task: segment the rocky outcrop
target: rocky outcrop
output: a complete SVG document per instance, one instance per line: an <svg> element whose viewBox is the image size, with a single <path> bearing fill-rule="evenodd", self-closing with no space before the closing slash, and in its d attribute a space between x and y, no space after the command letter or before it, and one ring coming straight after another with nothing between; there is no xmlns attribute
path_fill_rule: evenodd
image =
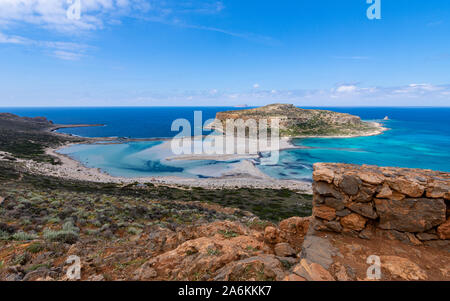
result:
<svg viewBox="0 0 450 301"><path fill-rule="evenodd" d="M315 230L336 232L367 239L377 235L406 242L415 245L426 243L430 245L430 241L443 240L437 245L444 246L449 246L450 230L449 208L450 204L450 173L426 170L354 165L344 164L318 163L314 165L313 182L314 199L313 208L313 226Z"/></svg>
<svg viewBox="0 0 450 301"><path fill-rule="evenodd" d="M250 119L257 121L263 119L268 121L269 128L272 120L276 119L279 123L280 134L284 136L331 136L364 135L380 129L377 124L361 121L360 117L348 114L322 110L301 109L291 104L273 104L252 109L241 110L220 112L216 114L216 121L208 127L217 126L220 122L224 131L226 131L225 120L242 120L246 121Z"/></svg>

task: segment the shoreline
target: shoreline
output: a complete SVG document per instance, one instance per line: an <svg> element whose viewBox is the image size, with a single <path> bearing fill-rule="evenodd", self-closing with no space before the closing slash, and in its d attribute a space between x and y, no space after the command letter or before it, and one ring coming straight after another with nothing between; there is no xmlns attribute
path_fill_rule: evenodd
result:
<svg viewBox="0 0 450 301"><path fill-rule="evenodd" d="M118 144L130 142L147 141L169 141L173 138L135 138L113 137L78 137L85 141L64 144L56 148L46 148L45 153L60 160L61 165L52 165L48 163L41 163L28 160L19 160L30 173L57 177L66 179L107 183L125 184L138 183L144 184L148 183L173 187L201 187L206 189L241 188L279 189L286 188L307 193L312 193L311 181L285 180L273 178L260 171L251 160L257 158L259 154L250 154L242 155L236 154L208 155L204 154L180 155L166 158L166 160L210 160L225 161L235 159L242 160L236 167L218 177L204 178L194 178L174 176L126 177L113 176L97 168L88 167L71 157L57 152L59 149L82 144L92 144L102 141ZM307 138L350 138L379 135L388 130L379 123L373 123L377 129L363 135L331 136L314 136L280 137L279 151L305 147L293 145L292 139ZM65 133L56 133L55 130L63 128L73 128L77 125L57 125L48 130L54 134L71 137L75 136ZM84 127L101 125L79 125ZM274 150L269 147L264 151Z"/></svg>
<svg viewBox="0 0 450 301"><path fill-rule="evenodd" d="M55 152L59 149L72 145L76 145L80 143L72 143L55 148L50 148L46 149L46 154L56 157L61 161L61 165L52 165L48 163L42 163L29 160L18 160L25 168L29 173L56 177L64 179L106 183L124 184L123 185L137 183L144 184L149 183L177 188L194 187L200 187L206 189L221 189L225 188L232 189L247 188L270 189L281 189L286 188L299 191L306 193L311 193L311 183L304 181L274 179L264 174L251 162L247 160L242 161L238 167L219 177L209 178L194 178L171 176L137 177L130 178L124 177L118 177L110 175L97 168L86 167L80 162L65 155Z"/></svg>

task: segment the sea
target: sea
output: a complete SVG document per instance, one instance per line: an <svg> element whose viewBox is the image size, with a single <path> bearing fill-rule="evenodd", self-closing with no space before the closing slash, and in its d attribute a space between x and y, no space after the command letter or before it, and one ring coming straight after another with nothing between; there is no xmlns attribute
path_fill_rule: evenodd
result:
<svg viewBox="0 0 450 301"><path fill-rule="evenodd" d="M430 169L450 172L450 108L435 108L359 107L314 107L314 109L325 109L360 116L362 120L382 122L389 130L378 136L347 138L316 138L294 139L293 143L303 148L280 151L279 163L271 165L254 164L262 171L273 178L311 181L313 164L317 162L333 162ZM201 111L203 123L215 117L216 113L221 111L245 109L230 107L99 107L61 108L56 107L16 108L0 108L0 112L8 112L27 117L45 116L56 124L101 124L105 126L95 127L71 128L58 130L68 134L86 137L168 138L173 137L180 132L172 130L172 122L177 119L187 119L192 125L192 135L194 131L194 117L194 111ZM99 143L92 145L76 145L65 148L59 151L77 160L89 167L99 168L112 175L126 177L159 176L176 176L205 178L218 176L235 164L237 160L225 161L204 160L192 161L167 161L167 147L163 147L163 141L141 141L116 144ZM386 115L390 120L383 120Z"/></svg>

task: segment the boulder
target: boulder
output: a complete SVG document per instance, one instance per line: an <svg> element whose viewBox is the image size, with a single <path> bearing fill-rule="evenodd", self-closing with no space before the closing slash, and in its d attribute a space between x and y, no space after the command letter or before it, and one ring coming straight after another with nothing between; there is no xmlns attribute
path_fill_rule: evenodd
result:
<svg viewBox="0 0 450 301"><path fill-rule="evenodd" d="M387 180L388 185L393 189L397 191L410 197L416 198L422 196L425 190L425 188L421 185L416 182L409 180L408 180L401 178L394 178L396 179L391 179Z"/></svg>
<svg viewBox="0 0 450 301"><path fill-rule="evenodd" d="M311 262L306 259L302 259L299 264L298 264L293 268L293 272L309 281L335 281L335 280L332 276L324 267L319 264L312 262Z"/></svg>
<svg viewBox="0 0 450 301"><path fill-rule="evenodd" d="M363 181L370 184L376 185L381 184L384 180L384 176L381 174L373 172L369 172L363 171L358 173L358 177Z"/></svg>
<svg viewBox="0 0 450 301"><path fill-rule="evenodd" d="M359 189L359 185L361 184L361 180L358 178L354 176L346 175L344 175L340 183L339 184L339 188L340 188L347 194L351 195L355 195L358 193Z"/></svg>
<svg viewBox="0 0 450 301"><path fill-rule="evenodd" d="M450 195L450 183L446 182L436 181L434 182L429 184L426 190L426 196L430 198L445 198Z"/></svg>
<svg viewBox="0 0 450 301"><path fill-rule="evenodd" d="M279 233L278 229L272 226L269 226L265 228L264 235L264 241L270 244L274 244L277 242Z"/></svg>
<svg viewBox="0 0 450 301"><path fill-rule="evenodd" d="M374 209L372 203L363 203L356 202L348 204L347 203L347 207L351 210L365 217L372 219L376 219L378 216L378 215Z"/></svg>
<svg viewBox="0 0 450 301"><path fill-rule="evenodd" d="M440 239L447 240L445 239L450 239L450 217L447 221L440 225L437 229L437 233Z"/></svg>
<svg viewBox="0 0 450 301"><path fill-rule="evenodd" d="M394 200L402 200L406 198L407 197L403 194L397 191L392 191L388 185L386 184L384 184L381 189L379 193L377 194L377 198L384 198Z"/></svg>
<svg viewBox="0 0 450 301"><path fill-rule="evenodd" d="M408 280L418 281L419 280L427 280L427 273L416 264L408 259L397 256L381 256L381 267L389 272L395 279Z"/></svg>
<svg viewBox="0 0 450 301"><path fill-rule="evenodd" d="M343 227L349 229L357 231L360 231L364 229L366 223L366 219L358 214L354 213L353 213L349 215L342 218L341 218L340 222Z"/></svg>
<svg viewBox="0 0 450 301"><path fill-rule="evenodd" d="M333 208L327 206L321 205L319 206L315 206L313 209L313 215L314 217L318 217L322 219L330 221L336 218L336 210Z"/></svg>
<svg viewBox="0 0 450 301"><path fill-rule="evenodd" d="M282 242L286 242L296 249L300 250L304 237L308 230L311 217L291 217L291 218L284 220L279 223L279 235Z"/></svg>
<svg viewBox="0 0 450 301"><path fill-rule="evenodd" d="M277 256L284 257L289 257L294 256L296 255L296 251L287 243L279 243L275 245L274 250L274 251Z"/></svg>
<svg viewBox="0 0 450 301"><path fill-rule="evenodd" d="M440 199L406 199L401 201L382 199L375 199L376 210L380 218L379 228L384 229L392 229L405 232L424 232L434 227L439 225L445 221L445 211L446 209L444 200Z"/></svg>
<svg viewBox="0 0 450 301"><path fill-rule="evenodd" d="M314 164L313 180L317 182L322 181L329 183L332 183L334 178L334 171L324 166L324 164L320 163L319 163Z"/></svg>
<svg viewBox="0 0 450 301"><path fill-rule="evenodd" d="M313 191L318 194L322 196L334 197L335 198L340 199L344 199L344 197L339 191L335 189L334 185L326 183L327 182L314 182L313 185Z"/></svg>

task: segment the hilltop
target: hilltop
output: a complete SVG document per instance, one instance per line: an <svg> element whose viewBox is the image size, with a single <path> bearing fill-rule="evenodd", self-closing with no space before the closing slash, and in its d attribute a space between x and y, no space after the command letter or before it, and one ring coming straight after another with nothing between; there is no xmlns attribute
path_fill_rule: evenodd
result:
<svg viewBox="0 0 450 301"><path fill-rule="evenodd" d="M217 113L216 118L224 124L227 119L241 119L245 120L252 119L258 120L265 119L269 120L278 119L280 123L280 135L290 137L301 137L305 136L310 137L314 136L325 137L336 136L340 137L361 136L366 136L379 134L384 130L379 123L361 121L360 117L348 114L324 110L308 109L298 108L291 104L272 104L252 109L228 111Z"/></svg>

